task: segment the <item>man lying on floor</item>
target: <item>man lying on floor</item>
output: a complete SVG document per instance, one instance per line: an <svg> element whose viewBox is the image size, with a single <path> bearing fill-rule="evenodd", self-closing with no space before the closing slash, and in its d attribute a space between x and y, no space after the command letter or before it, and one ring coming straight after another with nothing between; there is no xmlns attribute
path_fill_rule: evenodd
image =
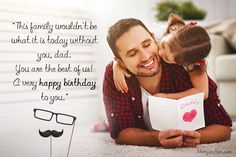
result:
<svg viewBox="0 0 236 157"><path fill-rule="evenodd" d="M221 142L222 141L229 140L231 135L230 128L232 121L220 103L216 91L216 83L209 78L208 80L209 92L208 99L204 101L204 109L205 123L206 127L195 131L168 130L164 131L150 130L147 123L147 113L143 109L147 104L142 104L142 96L144 93L141 88L145 90L152 95L158 93L174 93L186 90L192 88L192 84L187 71L180 65L164 63L157 54L158 46L153 36L142 22L136 19L125 19L120 20L111 27L108 32L107 38L109 45L113 52L117 61L133 75L131 77L126 79L129 91L123 94L116 89L113 78L113 61L106 68L103 86L103 95L106 112L109 123L111 136L118 144L140 145L147 146L162 146L166 148L185 147L191 147L196 146L201 143Z"/></svg>

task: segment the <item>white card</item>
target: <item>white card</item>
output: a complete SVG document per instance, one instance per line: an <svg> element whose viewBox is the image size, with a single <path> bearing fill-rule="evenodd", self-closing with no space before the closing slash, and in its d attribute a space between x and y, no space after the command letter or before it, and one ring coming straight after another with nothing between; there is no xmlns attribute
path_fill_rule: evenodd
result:
<svg viewBox="0 0 236 157"><path fill-rule="evenodd" d="M173 129L182 130L195 130L200 128L205 127L204 109L203 105L204 99L204 93L199 93L193 95L182 98L177 100L165 98L162 98L154 96L149 96L149 103L148 107L149 109L150 121L153 129L159 130L160 131Z"/></svg>

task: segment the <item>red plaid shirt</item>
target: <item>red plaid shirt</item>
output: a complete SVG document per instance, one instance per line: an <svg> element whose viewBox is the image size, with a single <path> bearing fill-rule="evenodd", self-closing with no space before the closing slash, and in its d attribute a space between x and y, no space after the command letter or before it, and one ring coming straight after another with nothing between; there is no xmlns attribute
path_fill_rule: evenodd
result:
<svg viewBox="0 0 236 157"><path fill-rule="evenodd" d="M112 62L107 65L104 78L103 87L103 96L107 117L109 122L110 128L111 137L115 139L118 135L120 131L126 128L139 128L147 130L143 118L143 112L141 96L141 91L139 83L134 76L126 80L128 85L129 90L128 93L123 94L117 90L114 84L113 77ZM184 91L188 89L192 88L192 84L190 80L189 76L182 66L164 63L162 65L161 87L160 92L163 93L174 93ZM208 99L204 101L204 108L205 122L206 126L214 124L219 124L223 125L232 126L232 122L229 116L221 104L216 92L217 87L214 81L208 78L209 82L209 95Z"/></svg>

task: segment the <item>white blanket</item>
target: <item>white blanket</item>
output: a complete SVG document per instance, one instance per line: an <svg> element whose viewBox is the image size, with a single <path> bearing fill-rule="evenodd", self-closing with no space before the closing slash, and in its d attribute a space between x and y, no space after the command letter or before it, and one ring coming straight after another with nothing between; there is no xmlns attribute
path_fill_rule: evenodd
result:
<svg viewBox="0 0 236 157"><path fill-rule="evenodd" d="M109 133L91 133L87 130L83 130L81 127L81 131L73 145L72 149L72 153L73 157L130 157L161 157L165 156L169 157L174 156L181 157L185 156L192 157L200 157L204 156L215 157L236 157L236 130L232 131L231 140L225 142L208 144L204 144L200 145L195 148L185 148L169 149L165 149L161 147L151 147L137 146L119 145L115 144L113 140L110 137Z"/></svg>

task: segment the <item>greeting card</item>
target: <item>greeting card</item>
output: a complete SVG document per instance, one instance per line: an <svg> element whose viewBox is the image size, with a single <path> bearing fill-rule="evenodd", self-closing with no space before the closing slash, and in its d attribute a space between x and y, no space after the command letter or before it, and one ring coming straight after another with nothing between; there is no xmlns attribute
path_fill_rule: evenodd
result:
<svg viewBox="0 0 236 157"><path fill-rule="evenodd" d="M204 93L200 93L185 97L177 100L171 99L152 96L149 96L149 112L151 124L153 129L160 130L160 131L173 129L184 130L195 130L201 128L205 126L204 111L203 103L204 99Z"/></svg>

